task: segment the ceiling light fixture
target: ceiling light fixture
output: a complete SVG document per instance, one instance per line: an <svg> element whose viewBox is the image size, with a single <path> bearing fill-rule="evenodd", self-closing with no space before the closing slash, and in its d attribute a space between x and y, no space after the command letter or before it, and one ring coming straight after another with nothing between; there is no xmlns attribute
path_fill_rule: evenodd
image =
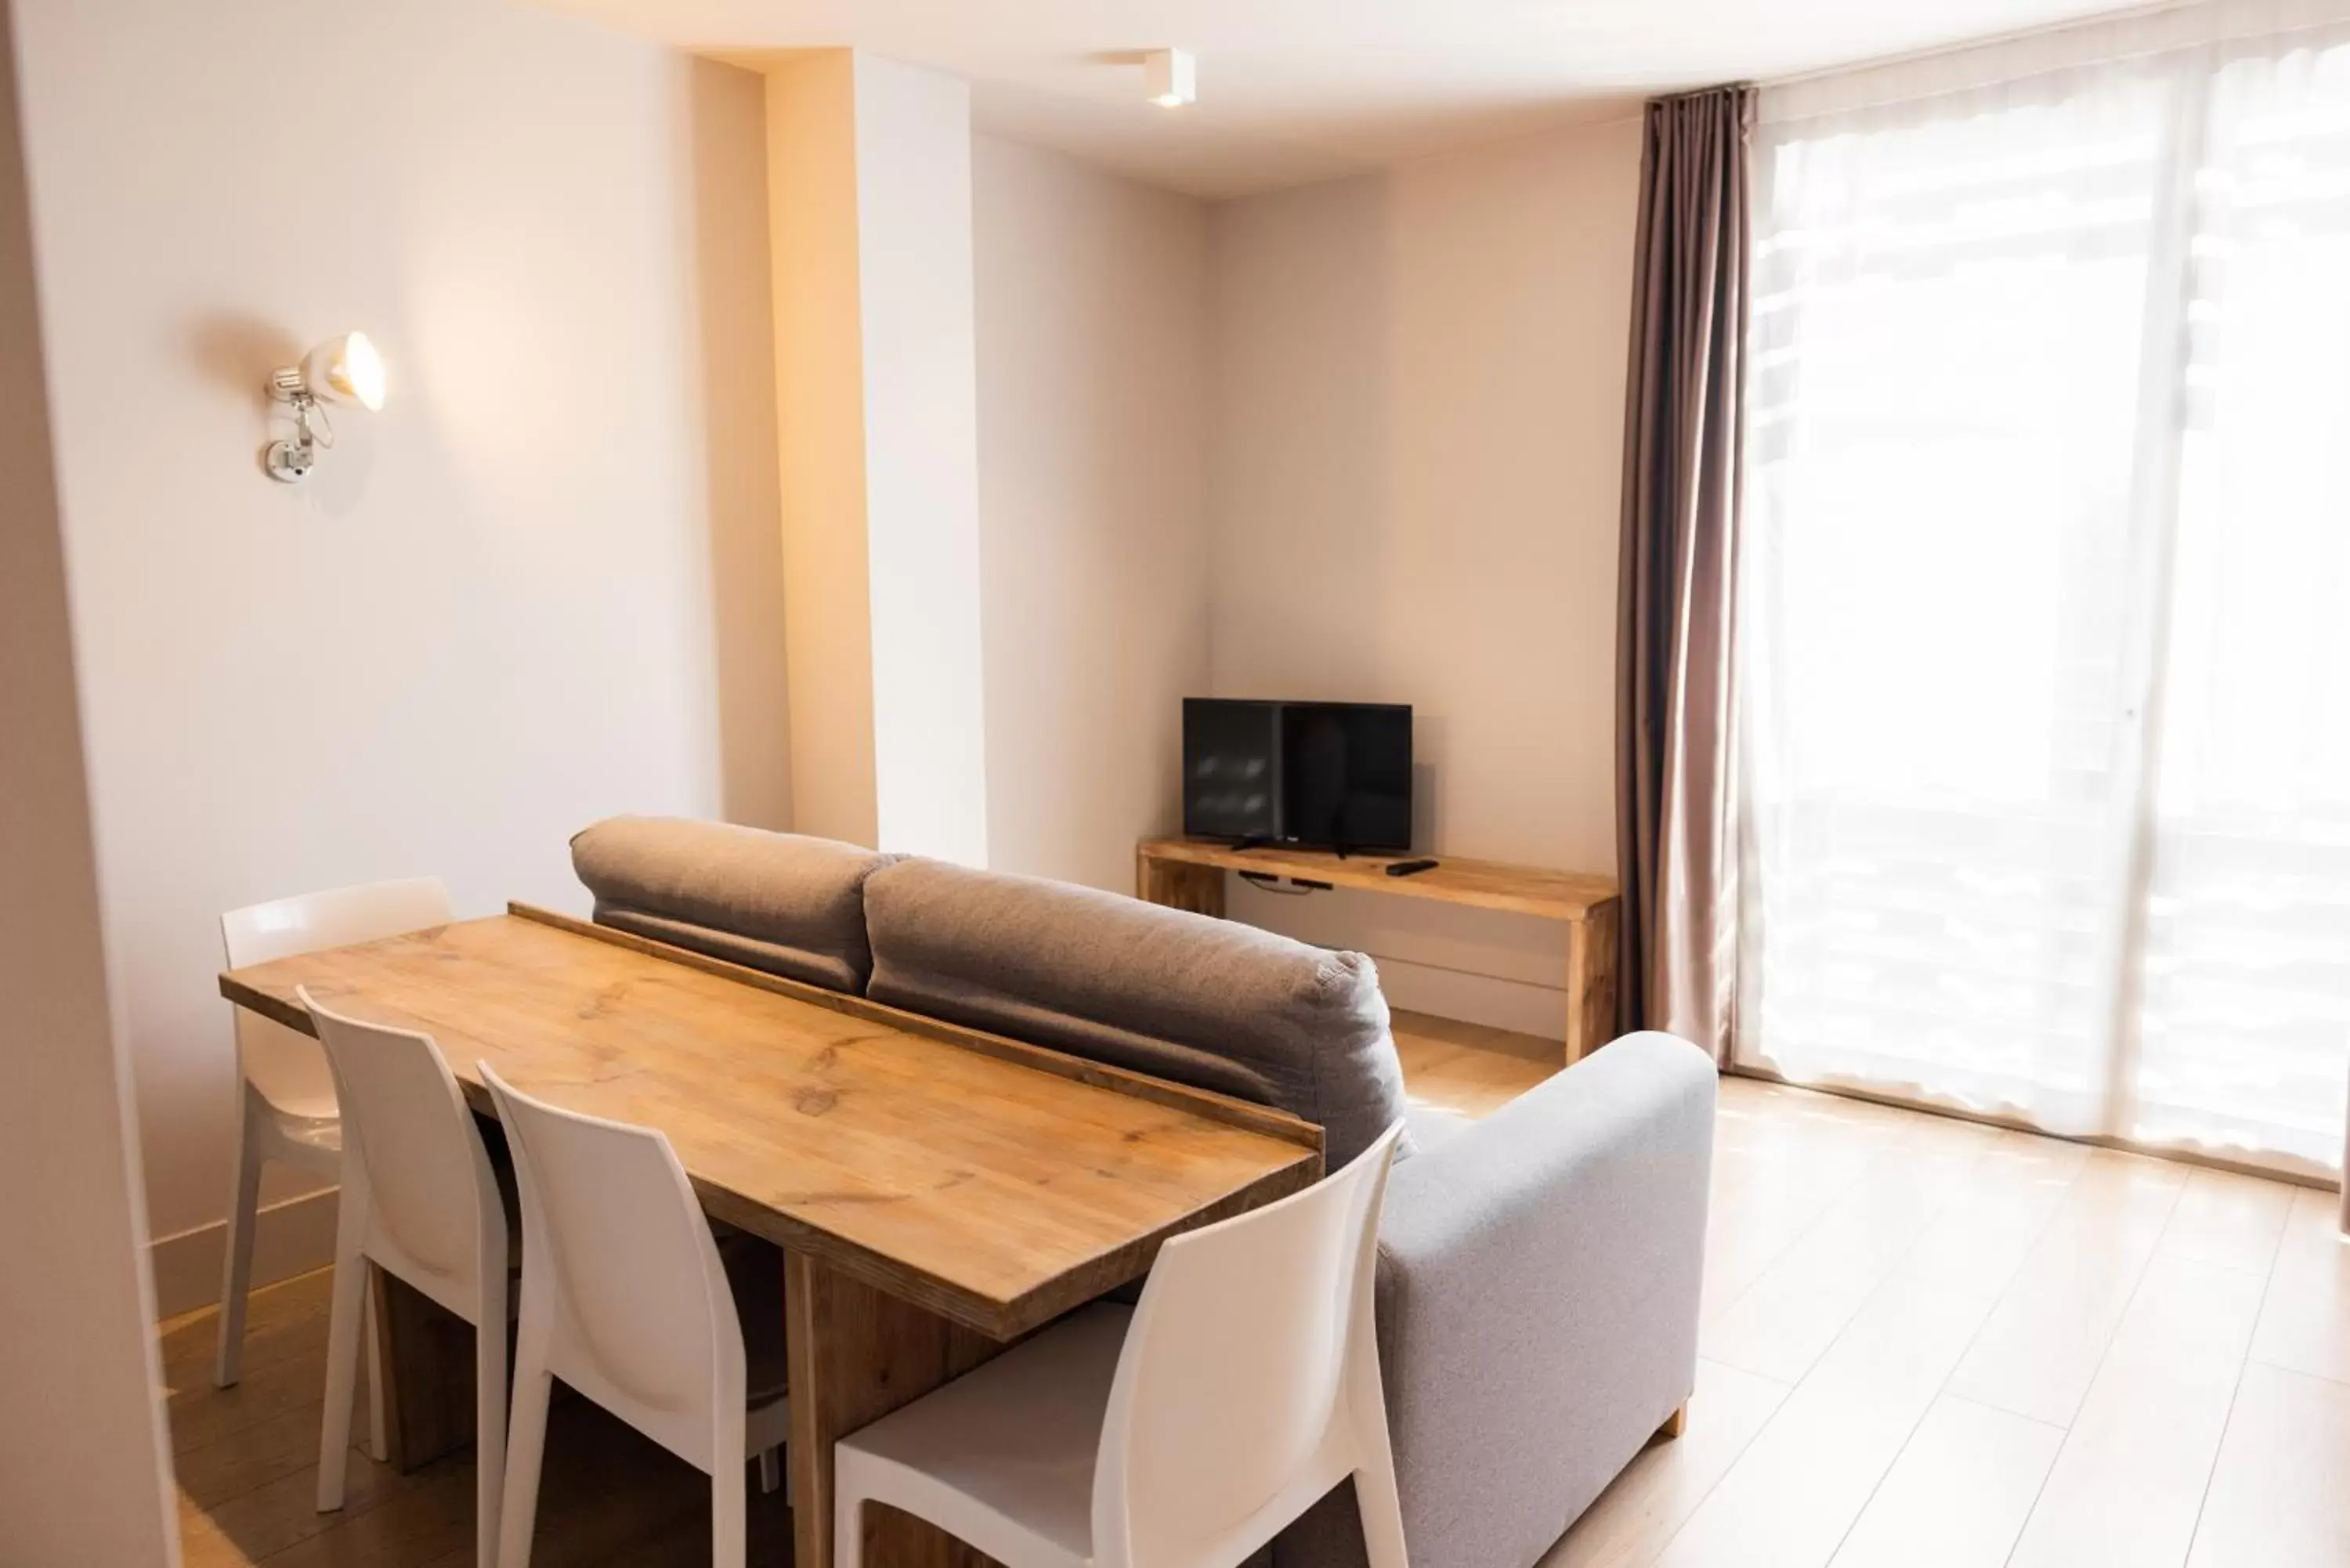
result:
<svg viewBox="0 0 2350 1568"><path fill-rule="evenodd" d="M329 339L311 350L300 366L282 368L272 374L266 386L272 400L289 405L296 428L293 437L270 442L263 453L264 467L272 478L289 484L306 478L315 465L318 450L334 445L334 433L322 407L328 402L380 412L385 399L387 372L380 354L363 332L352 331Z"/></svg>
<svg viewBox="0 0 2350 1568"><path fill-rule="evenodd" d="M1196 101L1196 57L1190 50L1170 48L1149 51L1145 57L1147 93L1152 102L1167 108L1181 107Z"/></svg>

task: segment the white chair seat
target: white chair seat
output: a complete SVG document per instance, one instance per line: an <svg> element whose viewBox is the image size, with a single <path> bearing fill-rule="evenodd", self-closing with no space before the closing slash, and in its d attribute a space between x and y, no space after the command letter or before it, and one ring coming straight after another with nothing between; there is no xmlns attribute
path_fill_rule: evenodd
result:
<svg viewBox="0 0 2350 1568"><path fill-rule="evenodd" d="M999 1561L1028 1564L1056 1561L1081 1565L1093 1556L1091 1511L1096 1463L1111 1389L1132 1314L1125 1306L1098 1303L882 1419L838 1440L837 1472L864 1496L927 1518Z"/></svg>
<svg viewBox="0 0 2350 1568"><path fill-rule="evenodd" d="M746 1363L746 1407L754 1413L762 1407L785 1399L788 1389L787 1375L779 1345L773 1360L764 1361L754 1358Z"/></svg>
<svg viewBox="0 0 2350 1568"><path fill-rule="evenodd" d="M343 1149L343 1137L338 1104L329 1096L312 1107L296 1108L279 1106L271 1107L276 1114L276 1130L280 1138L292 1148L310 1150L338 1162Z"/></svg>
<svg viewBox="0 0 2350 1568"><path fill-rule="evenodd" d="M731 1231L716 1239L718 1253L735 1303L743 1337L747 1404L755 1426L760 1408L785 1397L787 1381L787 1355L785 1330L785 1294L781 1253L773 1245L741 1232Z"/></svg>
<svg viewBox="0 0 2350 1568"><path fill-rule="evenodd" d="M735 1301L744 1345L746 1407L745 1450L759 1455L763 1491L773 1492L784 1484L780 1451L789 1439L790 1416L782 1257L771 1245L737 1232L729 1240L719 1240L718 1251Z"/></svg>
<svg viewBox="0 0 2350 1568"><path fill-rule="evenodd" d="M745 1428L745 1451L762 1456L764 1490L772 1491L781 1483L780 1451L788 1442L790 1434L790 1406L784 1388L779 1385L770 1392L754 1395L746 1404Z"/></svg>

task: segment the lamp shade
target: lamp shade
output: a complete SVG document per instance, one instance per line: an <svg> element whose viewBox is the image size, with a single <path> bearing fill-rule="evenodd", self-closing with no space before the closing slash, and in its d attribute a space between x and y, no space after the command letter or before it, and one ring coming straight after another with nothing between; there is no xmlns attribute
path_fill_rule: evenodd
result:
<svg viewBox="0 0 2350 1568"><path fill-rule="evenodd" d="M1188 50L1170 48L1149 51L1145 55L1146 94L1153 103L1172 109L1194 103L1197 96L1195 57Z"/></svg>
<svg viewBox="0 0 2350 1568"><path fill-rule="evenodd" d="M303 380L308 390L323 401L360 407L371 412L382 409L386 391L386 369L380 354L364 332L352 331L324 341L310 352L303 366Z"/></svg>

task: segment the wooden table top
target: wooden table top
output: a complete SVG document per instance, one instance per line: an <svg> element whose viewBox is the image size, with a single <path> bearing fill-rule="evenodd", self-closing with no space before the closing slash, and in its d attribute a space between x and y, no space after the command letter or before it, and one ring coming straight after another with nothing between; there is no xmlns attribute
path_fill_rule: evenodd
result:
<svg viewBox="0 0 2350 1568"><path fill-rule="evenodd" d="M1405 877L1388 877L1384 868L1397 861L1420 857L1403 855L1351 855L1342 857L1329 852L1266 846L1243 849L1217 842L1171 837L1146 840L1137 847L1142 857L1298 878L1456 904L1569 920L1585 920L1594 907L1618 898L1621 888L1614 877L1445 856L1434 868Z"/></svg>
<svg viewBox="0 0 2350 1568"><path fill-rule="evenodd" d="M1145 1272L1164 1238L1304 1188L1321 1174L1320 1129L1278 1112L1068 1057L516 906L511 913L225 972L219 982L225 998L309 1033L296 986L359 1016L432 1034L476 1109L492 1111L476 1066L484 1058L519 1089L567 1107L664 1131L711 1213L999 1339L1012 1337Z"/></svg>

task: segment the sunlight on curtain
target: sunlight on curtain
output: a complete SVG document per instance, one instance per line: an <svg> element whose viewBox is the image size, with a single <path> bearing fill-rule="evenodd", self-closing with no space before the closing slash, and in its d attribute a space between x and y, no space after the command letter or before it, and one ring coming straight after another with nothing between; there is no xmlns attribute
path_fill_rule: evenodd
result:
<svg viewBox="0 0 2350 1568"><path fill-rule="evenodd" d="M1809 1081L1853 1083L2082 1132L2209 1145L2312 1168L2338 1163L2350 1041L2350 50L2229 42L1764 126L1758 136L1747 519L1741 630L1745 774L1738 1057Z"/></svg>
<svg viewBox="0 0 2350 1568"><path fill-rule="evenodd" d="M2140 1035L2129 1130L2137 1137L2276 1150L2318 1165L2339 1161L2345 1058L2350 1058L2350 47L2227 62L2211 79L2195 192L2177 552L2167 661Z"/></svg>

